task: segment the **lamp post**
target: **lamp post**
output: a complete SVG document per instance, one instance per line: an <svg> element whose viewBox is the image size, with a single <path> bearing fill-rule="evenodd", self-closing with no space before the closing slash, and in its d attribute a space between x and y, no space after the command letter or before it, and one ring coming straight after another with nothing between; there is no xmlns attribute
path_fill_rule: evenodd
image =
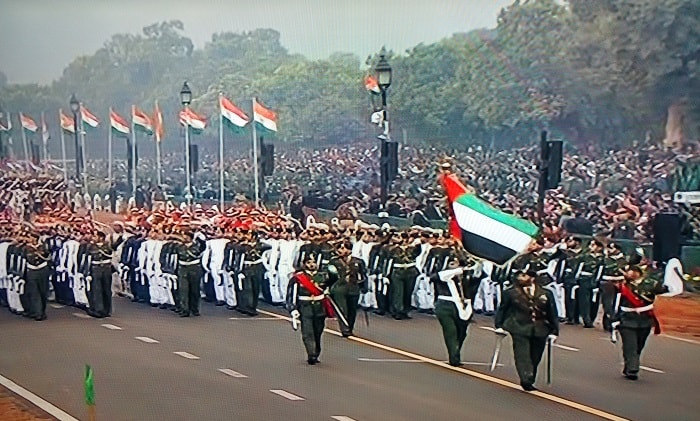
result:
<svg viewBox="0 0 700 421"><path fill-rule="evenodd" d="M80 103L74 94L72 94L69 102L70 108L73 114L74 133L75 151L76 173L76 182L79 182L81 174L81 168L82 152L80 149L79 140L79 136L78 113L80 109Z"/></svg>
<svg viewBox="0 0 700 421"><path fill-rule="evenodd" d="M389 156L387 143L391 140L389 130L389 124L387 108L387 93L392 81L392 69L386 58L386 52L383 46L379 54L379 60L374 68L378 86L381 92L384 130L383 134L379 136L382 142L381 149L380 172L380 188L381 202L382 210L386 208L387 192L390 181L389 178L388 164Z"/></svg>
<svg viewBox="0 0 700 421"><path fill-rule="evenodd" d="M188 206L190 206L192 201L190 166L190 150L189 127L188 121L185 126L185 158L186 188L186 192L185 196ZM186 80L181 88L180 95L181 103L187 112L192 99L192 92Z"/></svg>
<svg viewBox="0 0 700 421"><path fill-rule="evenodd" d="M2 137L3 130L0 130L0 160L6 159L5 158L5 153L4 146L3 142ZM0 113L0 123L2 123L2 120L4 116L4 114L1 110Z"/></svg>

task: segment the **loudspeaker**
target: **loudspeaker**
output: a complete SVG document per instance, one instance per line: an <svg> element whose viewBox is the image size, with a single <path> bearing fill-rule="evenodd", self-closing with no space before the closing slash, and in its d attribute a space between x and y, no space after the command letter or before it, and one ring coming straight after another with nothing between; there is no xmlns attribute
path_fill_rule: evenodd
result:
<svg viewBox="0 0 700 421"><path fill-rule="evenodd" d="M660 262L665 262L672 258L677 258L680 256L681 222L679 214L675 213L661 213L656 215L653 224L653 256L655 261Z"/></svg>
<svg viewBox="0 0 700 421"><path fill-rule="evenodd" d="M397 177L398 173L398 142L384 142L386 145L386 156L387 174L388 180L393 180Z"/></svg>
<svg viewBox="0 0 700 421"><path fill-rule="evenodd" d="M272 176L274 171L274 144L266 144L262 143L261 146L261 159L260 163L263 176Z"/></svg>
<svg viewBox="0 0 700 421"><path fill-rule="evenodd" d="M31 159L33 164L35 165L39 165L40 163L40 149L38 145L32 144L31 147Z"/></svg>
<svg viewBox="0 0 700 421"><path fill-rule="evenodd" d="M199 160L198 153L198 145L190 145L189 149L190 161L190 173L196 173L198 170L198 164Z"/></svg>
<svg viewBox="0 0 700 421"><path fill-rule="evenodd" d="M561 180L561 174L563 143L561 140L556 140L552 141L547 141L547 170L546 189L553 189L557 188L559 183Z"/></svg>

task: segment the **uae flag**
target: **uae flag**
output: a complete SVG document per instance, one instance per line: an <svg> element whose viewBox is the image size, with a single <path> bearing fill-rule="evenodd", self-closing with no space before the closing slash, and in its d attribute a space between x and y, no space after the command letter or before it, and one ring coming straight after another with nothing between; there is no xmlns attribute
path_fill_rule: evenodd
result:
<svg viewBox="0 0 700 421"><path fill-rule="evenodd" d="M276 113L260 104L257 100L253 100L253 107L254 121L260 125L263 128L271 132L277 132L277 117Z"/></svg>
<svg viewBox="0 0 700 421"><path fill-rule="evenodd" d="M232 102L222 95L220 98L220 110L224 123L235 131L241 131L241 129L247 125L250 120L248 116L240 109L232 103Z"/></svg>
<svg viewBox="0 0 700 421"><path fill-rule="evenodd" d="M207 120L205 117L197 115L196 113L189 108L180 111L179 119L180 117L180 124L183 126L192 128L194 133L201 133L206 126Z"/></svg>
<svg viewBox="0 0 700 421"><path fill-rule="evenodd" d="M98 118L93 114L85 107L81 105L81 117L84 127L97 128L100 122Z"/></svg>
<svg viewBox="0 0 700 421"><path fill-rule="evenodd" d="M153 134L153 125L150 118L146 113L139 109L135 106L132 106L132 121L135 129L148 134Z"/></svg>
<svg viewBox="0 0 700 421"><path fill-rule="evenodd" d="M531 222L499 210L482 200L471 190L466 188L454 174L443 174L440 179L446 193L449 205L450 217L450 230L453 236L460 239L466 251L476 256L495 263L501 265L526 250L538 232L538 227Z"/></svg>
<svg viewBox="0 0 700 421"><path fill-rule="evenodd" d="M36 133L38 129L38 127L34 120L30 117L22 113L19 113L19 117L22 128L27 131L32 133Z"/></svg>
<svg viewBox="0 0 700 421"><path fill-rule="evenodd" d="M110 120L111 128L116 134L125 136L129 134L130 132L127 121L122 117L112 110L110 108Z"/></svg>
<svg viewBox="0 0 700 421"><path fill-rule="evenodd" d="M380 88L379 88L377 80L372 76L366 76L364 83L365 87L370 93L375 94L380 94L381 92Z"/></svg>
<svg viewBox="0 0 700 421"><path fill-rule="evenodd" d="M61 111L63 110L59 110L60 125L61 129L69 133L75 133L74 122L73 118L66 115Z"/></svg>
<svg viewBox="0 0 700 421"><path fill-rule="evenodd" d="M152 119L154 132L155 134L155 140L159 143L163 139L164 135L164 131L163 118L161 110L160 110L158 102L156 100L155 105L154 114Z"/></svg>

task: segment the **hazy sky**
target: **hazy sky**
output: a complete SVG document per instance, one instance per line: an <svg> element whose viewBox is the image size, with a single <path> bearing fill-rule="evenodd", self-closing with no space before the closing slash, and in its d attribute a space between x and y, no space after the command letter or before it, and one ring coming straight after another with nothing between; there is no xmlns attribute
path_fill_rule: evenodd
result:
<svg viewBox="0 0 700 421"><path fill-rule="evenodd" d="M272 28L280 31L282 44L291 53L299 53L311 58L323 58L334 52L352 52L363 58L385 45L399 53L421 42L433 43L454 33L484 27L494 27L499 10L514 0L234 0L188 0L0 0L0 71L5 72L10 83L47 83L60 77L63 69L78 55L91 54L115 33L139 33L144 26L165 20L178 19L184 22L186 33L200 49L214 32L229 31L237 32L259 28Z"/></svg>

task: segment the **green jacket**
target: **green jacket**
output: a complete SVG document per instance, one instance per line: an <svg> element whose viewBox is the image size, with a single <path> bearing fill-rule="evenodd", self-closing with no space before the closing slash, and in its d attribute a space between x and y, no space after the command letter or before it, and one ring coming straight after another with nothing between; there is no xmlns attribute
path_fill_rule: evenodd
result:
<svg viewBox="0 0 700 421"><path fill-rule="evenodd" d="M649 312L638 313L634 312L624 311L624 308L628 308L635 307L625 298L620 296L620 306L615 319L620 322L620 327L633 328L648 328L654 326L654 320L652 316ZM626 284L637 296L641 298L645 306L654 303L656 295L668 292L668 288L658 281L647 277L641 281L638 285L628 282Z"/></svg>
<svg viewBox="0 0 700 421"><path fill-rule="evenodd" d="M554 297L551 291L536 285L534 293L532 297L519 286L512 287L504 291L501 303L497 311L495 322L495 328L502 328L512 334L529 337L545 337L551 334L558 335L559 329L558 315Z"/></svg>

